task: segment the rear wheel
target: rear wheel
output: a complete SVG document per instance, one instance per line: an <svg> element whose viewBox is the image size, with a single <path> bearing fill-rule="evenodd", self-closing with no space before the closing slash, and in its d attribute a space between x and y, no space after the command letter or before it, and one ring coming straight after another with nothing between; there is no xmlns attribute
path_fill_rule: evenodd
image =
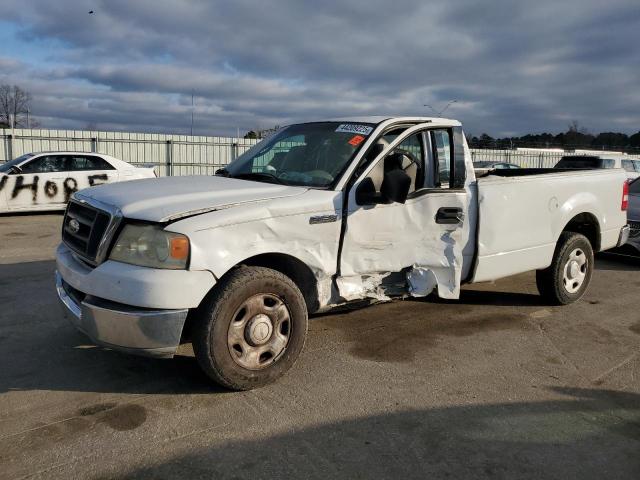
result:
<svg viewBox="0 0 640 480"><path fill-rule="evenodd" d="M575 302L584 295L589 285L592 276L594 265L594 254L590 241L583 235L571 232L564 232L558 241L551 266L546 269L536 271L536 278L537 287L541 295L553 304L564 305Z"/></svg>
<svg viewBox="0 0 640 480"><path fill-rule="evenodd" d="M303 348L307 331L308 319L305 301L299 289L288 277L277 271L262 267L249 267L243 266L229 273L221 282L198 310L193 345L197 360L205 372L215 381L228 388L236 390L246 390L259 387L275 381L293 366Z"/></svg>

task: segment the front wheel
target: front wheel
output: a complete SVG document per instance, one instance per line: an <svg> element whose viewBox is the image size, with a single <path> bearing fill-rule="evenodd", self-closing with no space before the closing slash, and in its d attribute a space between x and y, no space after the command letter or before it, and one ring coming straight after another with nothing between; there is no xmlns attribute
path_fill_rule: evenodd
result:
<svg viewBox="0 0 640 480"><path fill-rule="evenodd" d="M292 367L303 348L307 332L308 318L305 300L298 287L285 275L269 268L241 266L225 276L208 298L198 310L193 341L195 355L201 367L217 383L234 390L247 390L260 387L276 380Z"/></svg>
<svg viewBox="0 0 640 480"><path fill-rule="evenodd" d="M551 265L546 269L536 271L536 284L541 295L547 300L556 305L566 305L577 301L585 294L591 279L594 267L594 254L591 244L587 238L581 234L570 232L563 232L558 242Z"/></svg>

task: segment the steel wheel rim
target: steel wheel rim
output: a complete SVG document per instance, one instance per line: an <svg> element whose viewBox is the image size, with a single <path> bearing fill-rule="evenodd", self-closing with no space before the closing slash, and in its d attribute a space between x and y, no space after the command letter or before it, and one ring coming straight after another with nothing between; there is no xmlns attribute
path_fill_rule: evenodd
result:
<svg viewBox="0 0 640 480"><path fill-rule="evenodd" d="M588 268L588 259L583 249L577 248L572 251L563 269L563 284L566 291L573 294L579 291L585 281Z"/></svg>
<svg viewBox="0 0 640 480"><path fill-rule="evenodd" d="M291 315L284 301L274 294L256 294L244 301L234 314L228 330L227 341L230 354L236 364L248 370L261 370L271 365L281 357L287 348L291 335Z"/></svg>

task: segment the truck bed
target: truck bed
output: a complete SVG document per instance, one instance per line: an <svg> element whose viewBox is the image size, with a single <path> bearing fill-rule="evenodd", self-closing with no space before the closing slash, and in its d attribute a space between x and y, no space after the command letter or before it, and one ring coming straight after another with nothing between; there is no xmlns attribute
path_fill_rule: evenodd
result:
<svg viewBox="0 0 640 480"><path fill-rule="evenodd" d="M622 187L627 178L623 170L516 169L512 170L495 170L476 180L476 192L478 203L477 253L472 282L490 281L503 277L528 271L546 268L550 265L558 238L567 225L572 221L595 222L600 233L598 244L594 245L594 250L613 248L617 243L621 227L626 221L626 212L621 212Z"/></svg>

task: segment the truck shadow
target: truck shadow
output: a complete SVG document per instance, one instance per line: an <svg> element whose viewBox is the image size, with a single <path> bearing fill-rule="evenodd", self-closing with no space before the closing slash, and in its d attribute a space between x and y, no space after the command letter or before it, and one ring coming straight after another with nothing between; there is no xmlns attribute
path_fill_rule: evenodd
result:
<svg viewBox="0 0 640 480"><path fill-rule="evenodd" d="M640 472L640 395L616 391L569 388L548 388L555 394L567 397L549 401L469 405L407 411L368 416L303 429L293 428L285 433L255 440L226 440L222 438L209 438L206 447L159 462L156 457L141 460L145 465L112 478L320 478L526 478L637 479Z"/></svg>
<svg viewBox="0 0 640 480"><path fill-rule="evenodd" d="M617 249L601 253L596 255L595 270L615 271L640 271L640 255L632 255L635 251Z"/></svg>

